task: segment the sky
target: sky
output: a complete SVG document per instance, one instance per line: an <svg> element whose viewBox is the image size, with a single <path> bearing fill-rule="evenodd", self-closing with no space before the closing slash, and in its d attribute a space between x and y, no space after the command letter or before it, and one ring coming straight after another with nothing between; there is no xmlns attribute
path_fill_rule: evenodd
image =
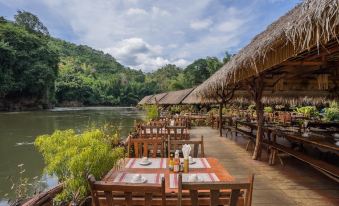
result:
<svg viewBox="0 0 339 206"><path fill-rule="evenodd" d="M167 64L175 64L181 67L185 67L196 59L211 56L222 58L226 51L234 54L249 43L253 37L261 32L274 21L298 4L301 0L0 0L0 15L12 20L17 10L25 10L37 15L47 28L52 36L78 44L84 44L112 55L122 64L131 68L151 72Z"/></svg>

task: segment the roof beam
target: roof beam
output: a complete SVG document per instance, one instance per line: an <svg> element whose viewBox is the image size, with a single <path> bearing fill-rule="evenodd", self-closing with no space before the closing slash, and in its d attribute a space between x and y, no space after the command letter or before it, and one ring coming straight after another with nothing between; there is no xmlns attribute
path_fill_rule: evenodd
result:
<svg viewBox="0 0 339 206"><path fill-rule="evenodd" d="M305 59L309 59L310 60L314 59L321 58L324 56L326 56L334 53L339 51L339 47L337 46L336 46L332 48L324 48L319 50L322 50L316 53L317 54L308 55L304 56Z"/></svg>
<svg viewBox="0 0 339 206"><path fill-rule="evenodd" d="M282 63L282 65L287 66L320 66L324 64L324 62L314 61L289 61L291 62L286 62Z"/></svg>

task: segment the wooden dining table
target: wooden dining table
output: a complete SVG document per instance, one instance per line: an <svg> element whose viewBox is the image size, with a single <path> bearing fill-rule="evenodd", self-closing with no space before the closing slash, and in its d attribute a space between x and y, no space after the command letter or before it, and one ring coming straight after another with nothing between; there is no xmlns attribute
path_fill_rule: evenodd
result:
<svg viewBox="0 0 339 206"><path fill-rule="evenodd" d="M166 160L166 164L162 163L165 168L146 168L148 167L140 168L135 168L127 167L131 159L141 159L139 158L125 158L122 163L122 167L119 169L114 168L106 174L106 176L101 180L107 182L112 182L116 180L117 176L123 174L121 173L128 174L142 174L140 175L147 174L163 174L165 179L165 187L167 196L177 194L178 190L177 188L170 188L170 174L179 174L173 172L168 169L168 164L169 158L162 158ZM204 159L208 162L209 168L190 168L188 174L197 174L201 173L206 174L215 174L217 180L213 181L233 181L236 179L230 175L228 171L224 168L216 158L196 158L199 159ZM161 158L156 158L159 159Z"/></svg>

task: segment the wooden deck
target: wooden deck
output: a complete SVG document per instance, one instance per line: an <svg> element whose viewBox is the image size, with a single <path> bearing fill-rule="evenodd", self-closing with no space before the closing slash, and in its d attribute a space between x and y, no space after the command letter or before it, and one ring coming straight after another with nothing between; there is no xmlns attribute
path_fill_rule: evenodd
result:
<svg viewBox="0 0 339 206"><path fill-rule="evenodd" d="M283 167L279 164L272 166L268 166L268 156L264 153L261 161L251 160L252 150L246 151L246 140L240 137L233 139L223 137L219 137L219 131L208 127L195 127L190 130L192 138L193 139L204 135L205 151L207 157L216 157L224 167L229 171L231 175L237 178L245 178L251 173L255 173L255 178L253 198L253 205L275 205L279 206L310 205L324 206L339 205L339 185L311 167L291 157L285 157L283 161L287 164Z"/></svg>

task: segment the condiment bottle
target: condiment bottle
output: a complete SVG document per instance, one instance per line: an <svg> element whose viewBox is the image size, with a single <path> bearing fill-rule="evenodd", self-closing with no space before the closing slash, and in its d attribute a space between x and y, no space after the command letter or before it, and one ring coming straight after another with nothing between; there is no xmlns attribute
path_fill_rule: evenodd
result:
<svg viewBox="0 0 339 206"><path fill-rule="evenodd" d="M175 152L175 156L173 162L174 160L173 172L177 172L176 173L180 171L180 163L179 154L179 150L176 150Z"/></svg>
<svg viewBox="0 0 339 206"><path fill-rule="evenodd" d="M169 170L172 171L173 171L174 164L173 155L174 154L170 154L169 166Z"/></svg>
<svg viewBox="0 0 339 206"><path fill-rule="evenodd" d="M184 162L180 162L180 172L184 172L185 170Z"/></svg>
<svg viewBox="0 0 339 206"><path fill-rule="evenodd" d="M179 150L176 150L175 153L175 158L178 159L179 159Z"/></svg>
<svg viewBox="0 0 339 206"><path fill-rule="evenodd" d="M183 171L184 173L188 173L189 171L189 160L187 157L185 160L184 158L183 167Z"/></svg>

